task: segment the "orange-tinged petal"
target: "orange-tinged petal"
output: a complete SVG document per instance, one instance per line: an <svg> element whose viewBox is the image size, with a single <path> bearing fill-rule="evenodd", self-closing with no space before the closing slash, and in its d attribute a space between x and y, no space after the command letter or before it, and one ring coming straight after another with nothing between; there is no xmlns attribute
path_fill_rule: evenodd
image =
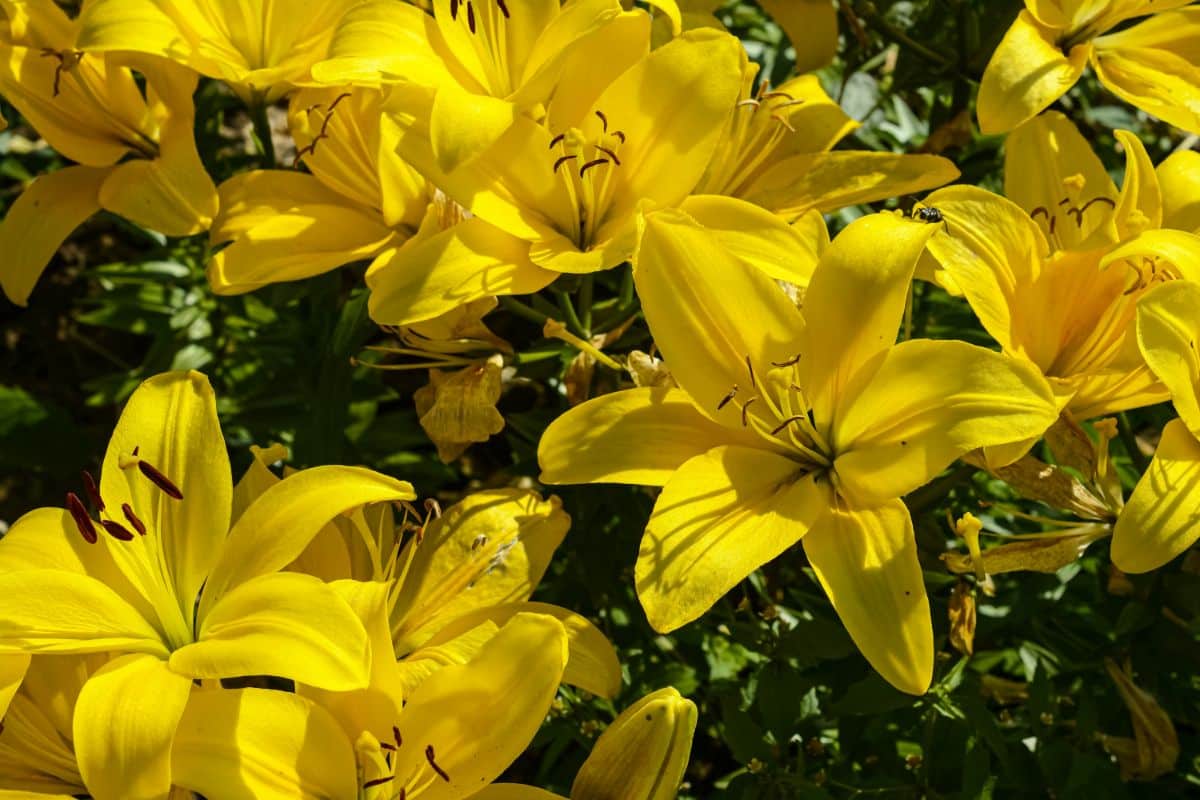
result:
<svg viewBox="0 0 1200 800"><path fill-rule="evenodd" d="M934 648L931 616L909 512L901 501L894 500L875 509L835 508L813 525L804 540L804 550L830 600L859 649L875 669L896 688L911 694L924 694L932 679Z"/></svg>

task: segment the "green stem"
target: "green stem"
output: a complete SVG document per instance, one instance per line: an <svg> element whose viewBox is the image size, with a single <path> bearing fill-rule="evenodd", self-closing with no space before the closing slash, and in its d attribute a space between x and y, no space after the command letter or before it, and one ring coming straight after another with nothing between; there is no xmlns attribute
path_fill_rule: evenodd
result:
<svg viewBox="0 0 1200 800"><path fill-rule="evenodd" d="M570 297L565 291L559 290L553 290L558 301L559 307L565 318L566 325L577 335L584 337L590 336L585 331Z"/></svg>
<svg viewBox="0 0 1200 800"><path fill-rule="evenodd" d="M952 65L951 59L911 38L908 34L891 25L882 18L872 4L868 7L869 13L859 15L861 19L868 25L886 38L911 50L926 60L943 68Z"/></svg>
<svg viewBox="0 0 1200 800"><path fill-rule="evenodd" d="M591 337L594 285L594 274L587 274L582 277L579 292L579 315L582 328L586 337Z"/></svg>
<svg viewBox="0 0 1200 800"><path fill-rule="evenodd" d="M500 306L520 317L543 327L549 317L545 314L541 313L527 304L510 296L501 296L498 298Z"/></svg>
<svg viewBox="0 0 1200 800"><path fill-rule="evenodd" d="M264 168L273 169L276 165L276 157L269 119L267 111L268 106L263 97L259 96L254 99L250 109L255 136L263 161Z"/></svg>
<svg viewBox="0 0 1200 800"><path fill-rule="evenodd" d="M1119 436L1128 454L1133 465L1140 475L1145 473L1149 463L1146 457L1141 451L1137 443L1135 433L1125 412L1118 414L1118 428Z"/></svg>

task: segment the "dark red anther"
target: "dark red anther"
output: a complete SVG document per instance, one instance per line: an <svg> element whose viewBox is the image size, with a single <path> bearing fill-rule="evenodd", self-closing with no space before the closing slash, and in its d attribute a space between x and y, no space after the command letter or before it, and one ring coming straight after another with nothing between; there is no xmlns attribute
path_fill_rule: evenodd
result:
<svg viewBox="0 0 1200 800"><path fill-rule="evenodd" d="M97 485L89 472L85 470L82 473L82 478L86 492L93 506L98 513L105 511L105 505L98 491Z"/></svg>
<svg viewBox="0 0 1200 800"><path fill-rule="evenodd" d="M459 0L450 0L450 11L452 20L456 20L458 11L459 4Z"/></svg>
<svg viewBox="0 0 1200 800"><path fill-rule="evenodd" d="M503 15L506 19L510 18L510 14L506 4L505 0L496 0L497 5Z"/></svg>
<svg viewBox="0 0 1200 800"><path fill-rule="evenodd" d="M128 503L122 503L121 508L124 515L127 520L140 535L144 536L147 530L145 525L136 515L131 507Z"/></svg>
<svg viewBox="0 0 1200 800"><path fill-rule="evenodd" d="M604 158L599 158L585 163L580 169L579 176L582 178L589 169L604 164L610 163L608 159Z"/></svg>
<svg viewBox="0 0 1200 800"><path fill-rule="evenodd" d="M621 163L615 152L603 146L597 145L595 148L609 156L615 165L620 166Z"/></svg>
<svg viewBox="0 0 1200 800"><path fill-rule="evenodd" d="M476 33L476 23L474 9L471 0L467 0L466 4L468 17L468 24L470 31L472 34Z"/></svg>
<svg viewBox="0 0 1200 800"><path fill-rule="evenodd" d="M561 166L568 161L576 159L578 157L575 155L567 155L562 157L561 157L555 161L553 170L555 174Z"/></svg>
<svg viewBox="0 0 1200 800"><path fill-rule="evenodd" d="M432 769L445 781L449 783L450 779L449 775L435 762L435 757L434 748L432 744L426 746L425 751L425 755Z"/></svg>
<svg viewBox="0 0 1200 800"><path fill-rule="evenodd" d="M549 149L553 149L557 145L564 140L566 133L560 133L554 137L551 141L549 145Z"/></svg>
<svg viewBox="0 0 1200 800"><path fill-rule="evenodd" d="M107 533L115 539L122 541L130 541L134 538L134 534L119 523L111 520L102 520L101 524Z"/></svg>
<svg viewBox="0 0 1200 800"><path fill-rule="evenodd" d="M607 133L608 125L608 120L605 114L601 110L597 110L593 113L601 120L603 127L604 132Z"/></svg>
<svg viewBox="0 0 1200 800"><path fill-rule="evenodd" d="M380 745L381 748L386 751L395 751L396 747L389 743L385 742L381 742Z"/></svg>
<svg viewBox="0 0 1200 800"><path fill-rule="evenodd" d="M135 446L132 452L132 456L136 457L139 455L140 445L139 446Z"/></svg>
<svg viewBox="0 0 1200 800"><path fill-rule="evenodd" d="M392 781L394 777L390 776L374 779L367 781L362 785L364 789L375 787Z"/></svg>
<svg viewBox="0 0 1200 800"><path fill-rule="evenodd" d="M618 130L612 134L617 137L623 145L626 141L626 136L624 132Z"/></svg>
<svg viewBox="0 0 1200 800"><path fill-rule="evenodd" d="M402 747L402 740L400 732L398 726L393 726L392 730L395 743L397 748Z"/></svg>
<svg viewBox="0 0 1200 800"><path fill-rule="evenodd" d="M98 533L92 520L82 502L76 494L69 492L66 496L66 506L83 538L90 544L95 544L98 540Z"/></svg>
<svg viewBox="0 0 1200 800"><path fill-rule="evenodd" d="M145 460L138 460L137 465L139 471L165 493L174 499L179 500L183 499L182 491L168 478L160 471Z"/></svg>

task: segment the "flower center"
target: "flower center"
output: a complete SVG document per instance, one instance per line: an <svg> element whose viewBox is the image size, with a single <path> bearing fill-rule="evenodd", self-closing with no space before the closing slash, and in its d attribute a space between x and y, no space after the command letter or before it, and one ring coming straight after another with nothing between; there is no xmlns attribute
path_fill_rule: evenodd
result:
<svg viewBox="0 0 1200 800"><path fill-rule="evenodd" d="M1055 249L1061 249L1061 240L1059 234L1059 215L1064 215L1069 222L1074 222L1076 229L1082 231L1084 227L1084 218L1092 208L1106 209L1109 216L1116 210L1116 202L1107 196L1095 196L1078 204L1069 197L1065 197L1053 208L1039 206L1030 211L1030 217L1044 225L1048 237ZM1093 212L1090 216L1094 217L1097 212ZM1092 224L1091 229L1096 227Z"/></svg>
<svg viewBox="0 0 1200 800"><path fill-rule="evenodd" d="M432 776L420 769L417 774L404 779L409 786L400 786L397 790L394 785L401 780L401 776L395 775L396 753L405 745L398 726L392 725L393 742L380 742L379 746L384 755L381 771L387 773L380 777L367 780L362 784L363 791L387 785L396 791L386 796L391 800L405 800L410 785L416 792L428 785L430 781L439 780L449 784L452 780L450 775L437 761L436 751L433 744L426 744L424 748L424 757ZM414 780L424 777L424 781Z"/></svg>
<svg viewBox="0 0 1200 800"><path fill-rule="evenodd" d="M769 89L769 85L764 81L755 96L742 98L737 104L722 145L718 150L696 192L737 196L740 190L755 177L781 142L796 130L787 117L788 109L804 104L806 99L795 97L787 92Z"/></svg>
<svg viewBox="0 0 1200 800"><path fill-rule="evenodd" d="M598 227L603 212L611 198L618 181L616 171L623 165L618 154L628 139L622 130L610 130L609 119L603 111L597 110L595 114L602 127L598 136L589 138L577 127L554 136L549 145L553 156L552 171L558 176L576 212L569 220L564 220L568 229L564 232L583 251L589 247Z"/></svg>

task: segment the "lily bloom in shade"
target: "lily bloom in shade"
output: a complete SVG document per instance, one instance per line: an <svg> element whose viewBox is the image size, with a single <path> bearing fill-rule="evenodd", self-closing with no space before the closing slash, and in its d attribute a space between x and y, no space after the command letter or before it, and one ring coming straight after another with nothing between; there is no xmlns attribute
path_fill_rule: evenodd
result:
<svg viewBox="0 0 1200 800"><path fill-rule="evenodd" d="M449 172L485 151L511 127L518 116L536 117L543 113L561 79L567 62L588 64L593 85L602 86L646 54L649 43L650 18L641 10L623 11L619 0L575 0L562 5L556 0L434 0L431 15L414 6L389 0L377 0L359 5L343 17L331 41L328 59L313 66L313 78L329 85L410 83L426 86L437 92L430 110L431 145L440 169Z"/></svg>
<svg viewBox="0 0 1200 800"><path fill-rule="evenodd" d="M743 84L736 108L694 193L724 195L745 199L791 221L811 211L828 212L849 205L872 202L905 194L922 192L950 182L960 173L945 157L832 149L858 126L824 91L816 75L797 76L774 88L762 83L756 93L752 88L759 66L743 58Z"/></svg>
<svg viewBox="0 0 1200 800"><path fill-rule="evenodd" d="M928 249L944 271L942 283L965 297L987 330L1009 355L1033 363L1050 382L1065 414L1078 421L1166 400L1166 389L1147 368L1137 347L1133 329L1137 299L1157 282L1192 275L1200 261L1200 238L1186 232L1161 229L1162 201L1152 164L1137 138L1125 131L1116 132L1126 151L1126 176L1119 192L1074 126L1061 115L1049 114L1027 123L1011 135L1006 158L1006 191L1015 203L975 187L955 186L935 192L923 201L941 212L948 235L933 238Z"/></svg>
<svg viewBox="0 0 1200 800"><path fill-rule="evenodd" d="M36 178L14 202L0 225L0 288L15 304L24 305L41 274L62 243L83 222L102 209L169 236L185 236L205 231L217 209L217 193L199 158L193 138L195 74L169 62L146 58L125 62L77 50L78 25L50 0L1 0L5 20L0 26L0 92L54 149L77 164ZM147 79L144 95L130 66Z"/></svg>
<svg viewBox="0 0 1200 800"><path fill-rule="evenodd" d="M586 65L565 66L561 91L551 100L544 125L523 116L485 153L447 174L437 166L428 122L434 95L425 87L395 86L389 101L390 115L400 130L399 155L475 216L528 243L532 265L512 274L531 281L540 271L586 273L614 267L631 257L637 237L636 210L642 202L669 208L686 199L702 175L735 103L740 81L741 48L735 37L708 30L691 31L649 54L606 86L597 86ZM399 325L435 316L475 297L462 295L434 310L421 305L445 294L445 287L479 285L498 260L490 243L481 239L471 249L421 250L395 262L394 271L406 282L390 291Z"/></svg>
<svg viewBox="0 0 1200 800"><path fill-rule="evenodd" d="M175 372L148 379L131 397L109 443L98 483L85 475L82 488L95 516L77 493L67 494L67 509L40 508L18 519L0 545L0 652L57 653L112 652L116 657L93 675L80 693L75 715L74 743L81 776L96 800L163 796L172 782L170 764L171 742L196 680L271 675L338 691L366 686L371 662L367 636L355 610L333 589L315 577L281 572L331 518L365 504L412 499L410 485L361 468L320 467L297 473L261 495L230 526L233 491L230 469L211 388L202 374Z"/></svg>
<svg viewBox="0 0 1200 800"><path fill-rule="evenodd" d="M226 81L245 102L274 102L301 81L307 81L312 64L326 56L337 23L346 12L362 0L323 0L299 6L288 0L97 0L86 4L81 15L80 49L90 52L123 52L142 53L173 60L209 77Z"/></svg>
<svg viewBox="0 0 1200 800"><path fill-rule="evenodd" d="M667 633L697 618L750 573L800 541L834 607L867 660L891 683L909 693L924 693L932 677L933 630L909 513L900 497L925 484L966 451L1042 433L1056 415L1051 390L1032 367L965 343L917 340L894 344L917 259L939 228L893 214L877 214L855 221L825 249L805 293L802 314L773 279L727 251L721 239L677 210L648 215L634 266L636 284L652 334L680 388L624 390L596 398L569 411L549 426L538 448L543 481L550 483L613 482L664 486L646 528L635 571L638 595L653 628ZM791 259L791 250L779 249L779 261Z"/></svg>
<svg viewBox="0 0 1200 800"><path fill-rule="evenodd" d="M688 763L697 717L696 706L671 687L649 693L622 712L602 734L577 774L570 793L570 800L603 800L609 798L628 800L672 800L677 796L682 778ZM501 783L493 784L474 796L474 800L566 800L559 795L531 786Z"/></svg>
<svg viewBox="0 0 1200 800"><path fill-rule="evenodd" d="M1179 417L1166 424L1150 467L1139 481L1117 521L1113 535L1111 554L1116 567L1128 573L1142 573L1158 568L1185 551L1200 537L1200 362L1197 349L1200 338L1200 285L1187 280L1156 286L1140 300L1137 312L1137 341L1150 368L1167 387Z"/></svg>
<svg viewBox="0 0 1200 800"><path fill-rule="evenodd" d="M1004 133L1033 117L1064 95L1079 79L1089 62L1103 86L1130 104L1184 130L1200 133L1200 68L1197 63L1194 40L1200 30L1200 7L1185 8L1192 0L1025 0L1025 7L1001 41L984 72L977 102L978 120L983 133ZM1123 22L1140 17L1148 18L1117 33L1107 33Z"/></svg>

